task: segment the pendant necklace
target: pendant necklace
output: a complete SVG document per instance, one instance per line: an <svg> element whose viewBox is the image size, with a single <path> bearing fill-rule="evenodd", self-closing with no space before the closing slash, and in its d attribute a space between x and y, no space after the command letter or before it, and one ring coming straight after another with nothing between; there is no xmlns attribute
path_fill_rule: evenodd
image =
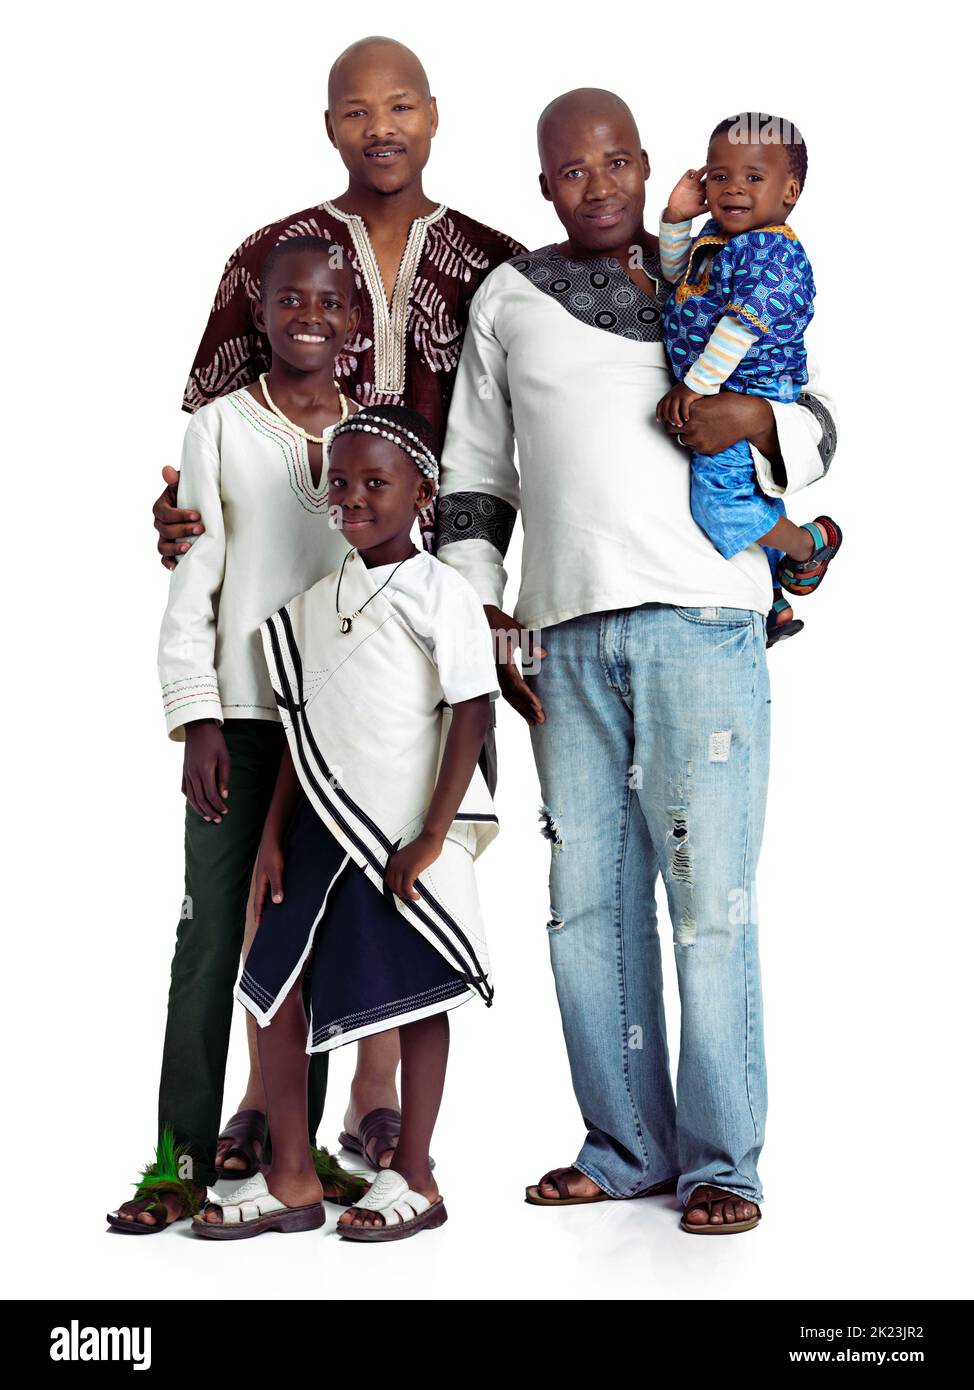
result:
<svg viewBox="0 0 974 1390"><path fill-rule="evenodd" d="M363 603L361 608L348 615L343 614L340 609L340 589L346 563L355 552L351 550L347 553L342 563L336 590L336 612L339 618L339 629L342 634L347 634L351 632L353 619L360 616L364 609L391 580L400 566L419 552L414 549L410 554L398 563L382 585Z"/></svg>
<svg viewBox="0 0 974 1390"><path fill-rule="evenodd" d="M310 443L324 445L325 440L324 436L319 437L313 435L289 419L272 400L266 382L267 372L263 372L258 378L263 394L269 409L291 429ZM340 419L338 423L342 423L348 419L348 401L336 380L334 384L338 398L340 410Z"/></svg>

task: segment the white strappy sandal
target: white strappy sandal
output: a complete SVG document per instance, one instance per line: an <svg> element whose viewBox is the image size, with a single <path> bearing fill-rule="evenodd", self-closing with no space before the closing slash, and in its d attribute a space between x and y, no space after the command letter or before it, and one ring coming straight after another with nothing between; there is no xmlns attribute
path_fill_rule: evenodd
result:
<svg viewBox="0 0 974 1390"><path fill-rule="evenodd" d="M403 1176L391 1169L386 1168L380 1171L365 1196L353 1205L358 1208L377 1213L382 1216L385 1225L359 1226L338 1223L338 1234L344 1239L366 1242L381 1242L407 1238L423 1230L431 1230L442 1225L447 1219L447 1213L441 1196L431 1203L426 1197L411 1190Z"/></svg>
<svg viewBox="0 0 974 1390"><path fill-rule="evenodd" d="M269 1231L289 1233L311 1230L324 1225L326 1217L321 1201L296 1207L288 1207L269 1192L264 1175L259 1172L227 1193L210 1195L206 1206L219 1206L223 1213L221 1222L210 1222L205 1219L206 1208L192 1219L195 1235L210 1239L243 1239Z"/></svg>

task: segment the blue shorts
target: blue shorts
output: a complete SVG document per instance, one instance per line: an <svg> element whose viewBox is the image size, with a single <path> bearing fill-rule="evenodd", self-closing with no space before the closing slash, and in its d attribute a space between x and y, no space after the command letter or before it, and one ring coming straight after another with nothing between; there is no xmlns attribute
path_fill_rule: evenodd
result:
<svg viewBox="0 0 974 1390"><path fill-rule="evenodd" d="M704 455L694 452L691 457L691 512L695 520L724 558L730 559L767 534L786 512L782 499L768 497L759 487L748 441L740 441L715 455ZM773 571L782 552L769 552L769 561L774 554Z"/></svg>

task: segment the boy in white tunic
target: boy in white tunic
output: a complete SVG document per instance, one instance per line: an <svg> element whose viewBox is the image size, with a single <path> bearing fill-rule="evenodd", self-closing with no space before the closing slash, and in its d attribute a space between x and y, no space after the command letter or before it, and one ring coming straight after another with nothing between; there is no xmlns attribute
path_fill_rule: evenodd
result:
<svg viewBox="0 0 974 1390"><path fill-rule="evenodd" d="M272 615L264 625L265 653L288 739L258 858L256 885L257 930L236 994L260 1022L259 1049L273 1143L272 1167L223 1198L215 1197L194 1221L195 1234L214 1239L242 1239L268 1230L299 1231L323 1225L322 1192L307 1146L307 1057L397 1026L402 1050L402 1124L392 1164L380 1173L363 1201L342 1217L338 1230L345 1238L366 1241L400 1239L443 1224L447 1214L430 1169L429 1144L442 1093L449 1040L447 1010L478 994L489 1006L493 995L472 862L496 833L496 817L477 762L498 688L491 633L476 593L466 580L411 543L410 528L434 495L438 468L428 422L402 406L365 408L335 431L329 453L329 495L347 538L358 543L335 571ZM303 975L310 977L308 1020L302 988Z"/></svg>
<svg viewBox="0 0 974 1390"><path fill-rule="evenodd" d="M272 344L272 365L258 382L218 398L199 409L186 430L178 500L200 512L206 529L173 571L159 646L159 668L168 736L185 743L182 788L187 800L185 898L174 954L159 1098L159 1133L188 1151L197 1196L220 1175L215 1162L228 1042L252 870L285 739L261 649L260 624L267 614L336 566L349 549L339 530L329 525L327 487L322 480L322 442L353 409L335 382L335 360L359 322L354 277L346 256L320 237L297 237L277 245L262 269L262 299L254 316ZM170 1192L154 1184L108 1217L114 1229L147 1234L191 1214L189 1191L175 1184ZM312 1135L321 1117L327 1073L326 1058L321 1057L309 1081Z"/></svg>

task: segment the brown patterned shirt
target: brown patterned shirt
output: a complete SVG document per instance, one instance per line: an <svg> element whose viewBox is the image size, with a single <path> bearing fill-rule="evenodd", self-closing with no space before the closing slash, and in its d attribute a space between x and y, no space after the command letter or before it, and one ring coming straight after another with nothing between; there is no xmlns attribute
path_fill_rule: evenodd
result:
<svg viewBox="0 0 974 1390"><path fill-rule="evenodd" d="M184 392L182 408L191 413L210 400L255 381L270 365L270 346L253 322L251 306L259 297L259 270L275 242L294 235L318 235L341 247L351 257L360 298L361 317L356 336L339 357L338 370L346 391L361 404L402 403L418 411L433 425L438 447L442 445L447 414L471 299L485 276L496 266L525 250L519 243L444 205L413 222L389 307L364 221L358 215L341 212L327 201L265 226L247 238L228 259Z"/></svg>

